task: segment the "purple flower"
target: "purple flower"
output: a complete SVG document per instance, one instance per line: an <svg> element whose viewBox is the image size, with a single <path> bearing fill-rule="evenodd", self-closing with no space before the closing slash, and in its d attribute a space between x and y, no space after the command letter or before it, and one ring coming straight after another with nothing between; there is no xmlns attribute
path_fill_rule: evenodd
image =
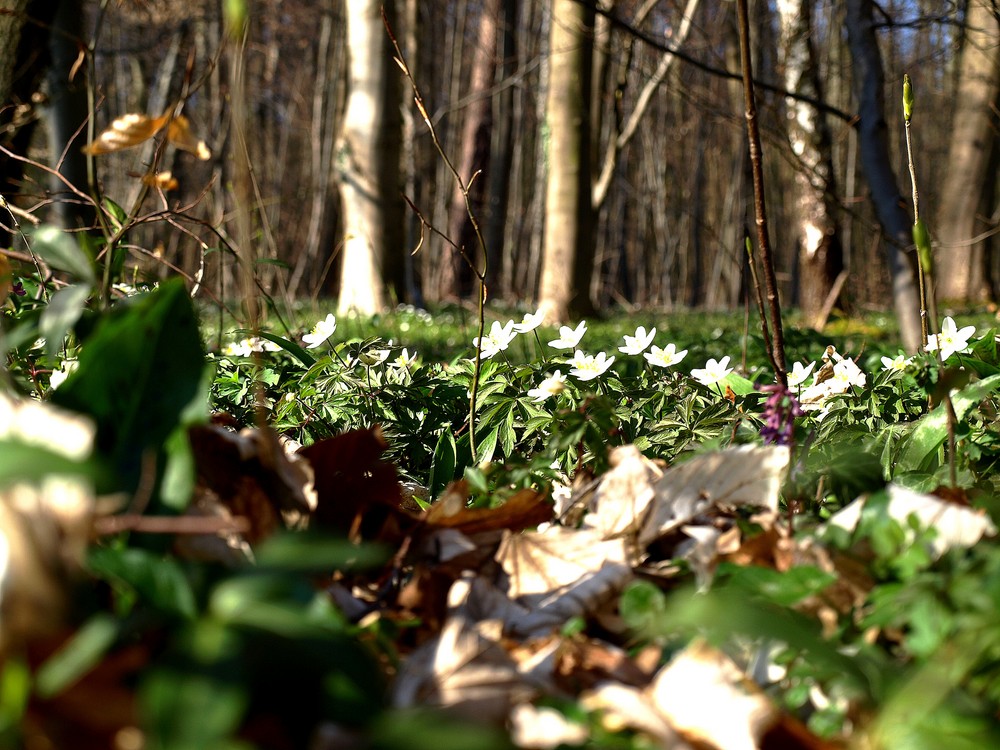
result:
<svg viewBox="0 0 1000 750"><path fill-rule="evenodd" d="M760 432L762 438L765 444L788 445L791 441L794 428L794 419L804 414L798 401L792 391L778 384L764 386L758 386L759 390L771 394L765 402L763 412L764 424Z"/></svg>
<svg viewBox="0 0 1000 750"><path fill-rule="evenodd" d="M26 292L21 281L13 283L11 291L14 295L19 296L25 296Z"/></svg>

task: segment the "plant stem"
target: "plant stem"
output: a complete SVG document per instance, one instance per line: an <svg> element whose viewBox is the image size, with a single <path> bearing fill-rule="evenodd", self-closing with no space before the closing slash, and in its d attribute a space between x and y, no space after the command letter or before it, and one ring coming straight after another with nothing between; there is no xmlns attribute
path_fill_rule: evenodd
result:
<svg viewBox="0 0 1000 750"><path fill-rule="evenodd" d="M758 248L761 258L772 327L774 332L773 349L769 354L778 382L787 388L787 378L781 313L768 229L765 200L761 142L756 109L749 33L748 0L737 0L737 9L742 70L744 87L748 141L753 179L755 222L757 230Z"/></svg>

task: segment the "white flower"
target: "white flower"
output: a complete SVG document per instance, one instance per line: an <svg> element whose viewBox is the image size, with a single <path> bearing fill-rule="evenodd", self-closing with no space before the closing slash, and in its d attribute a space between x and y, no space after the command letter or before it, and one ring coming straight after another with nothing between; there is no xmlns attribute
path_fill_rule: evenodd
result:
<svg viewBox="0 0 1000 750"><path fill-rule="evenodd" d="M695 369L691 371L691 376L696 380L704 385L709 386L713 385L724 379L732 372L733 368L726 367L730 361L730 356L724 356L720 362L710 358L703 369Z"/></svg>
<svg viewBox="0 0 1000 750"><path fill-rule="evenodd" d="M303 342L307 344L307 348L311 349L317 347L326 341L336 330L336 320L333 314L328 314L326 318L316 323L310 334L303 335Z"/></svg>
<svg viewBox="0 0 1000 750"><path fill-rule="evenodd" d="M816 363L814 362L810 363L808 367L804 367L800 361L793 364L793 370L787 374L787 383L790 388L795 388L802 384L811 373Z"/></svg>
<svg viewBox="0 0 1000 750"><path fill-rule="evenodd" d="M558 349L574 349L579 343L587 329L586 321L581 321L576 329L572 329L567 326L561 326L559 330L559 338L548 343L550 347Z"/></svg>
<svg viewBox="0 0 1000 750"><path fill-rule="evenodd" d="M947 360L952 354L963 352L968 348L968 341L974 335L976 330L975 326L968 326L958 329L954 319L949 316L944 318L940 334L932 334L928 336L928 341L924 350L930 352L940 348L942 360Z"/></svg>
<svg viewBox="0 0 1000 750"><path fill-rule="evenodd" d="M586 355L582 351L577 350L572 361L569 363L574 367L570 370L570 374L582 381L588 381L599 377L605 373L614 361L614 356L608 357L603 351L595 355Z"/></svg>
<svg viewBox="0 0 1000 750"><path fill-rule="evenodd" d="M656 332L656 327L652 328L647 334L644 326L639 326L636 330L634 336L624 335L624 346L619 347L619 351L625 354L632 355L637 355L643 352L651 344Z"/></svg>
<svg viewBox="0 0 1000 750"><path fill-rule="evenodd" d="M834 365L833 372L833 376L828 382L831 386L834 392L845 393L851 386L864 387L866 384L866 377L863 371L860 370L854 361L848 358L843 358Z"/></svg>
<svg viewBox="0 0 1000 750"><path fill-rule="evenodd" d="M359 361L366 366L372 366L380 364L386 361L390 353L390 348L386 348L378 349L370 348L359 353ZM393 343L392 338L387 343L387 347L392 347Z"/></svg>
<svg viewBox="0 0 1000 750"><path fill-rule="evenodd" d="M232 357L251 357L252 351L246 338L241 341L227 344L223 349L223 354Z"/></svg>
<svg viewBox="0 0 1000 750"><path fill-rule="evenodd" d="M528 390L527 395L533 398L537 403L545 400L551 396L556 395L564 390L567 377L561 374L561 370L556 370L554 373L546 378L535 388Z"/></svg>
<svg viewBox="0 0 1000 750"><path fill-rule="evenodd" d="M544 314L542 310L539 310L534 313L526 313L520 323L514 324L513 328L516 333L521 334L528 333L534 330L543 322Z"/></svg>
<svg viewBox="0 0 1000 750"><path fill-rule="evenodd" d="M676 351L675 344L670 343L663 349L654 345L649 352L644 353L644 358L652 365L658 367L670 367L677 364L684 359L688 350Z"/></svg>
<svg viewBox="0 0 1000 750"><path fill-rule="evenodd" d="M880 358L883 365L883 371L893 372L904 371L908 364L912 363L912 357L907 357L903 354L899 354L895 358L891 358L884 356Z"/></svg>
<svg viewBox="0 0 1000 750"><path fill-rule="evenodd" d="M407 349L403 348L401 353L392 361L391 366L399 369L408 370L417 364L417 353L415 352L411 355L409 354Z"/></svg>
<svg viewBox="0 0 1000 750"><path fill-rule="evenodd" d="M513 321L509 321L502 326L499 321L494 321L489 332L480 343L479 337L473 339L474 346L480 349L482 359L488 359L501 351L506 350L511 342L517 335L514 331L514 325Z"/></svg>
<svg viewBox="0 0 1000 750"><path fill-rule="evenodd" d="M78 368L79 362L75 360L65 360L62 364L60 369L51 371L49 387L54 390L60 386L69 376L73 372Z"/></svg>

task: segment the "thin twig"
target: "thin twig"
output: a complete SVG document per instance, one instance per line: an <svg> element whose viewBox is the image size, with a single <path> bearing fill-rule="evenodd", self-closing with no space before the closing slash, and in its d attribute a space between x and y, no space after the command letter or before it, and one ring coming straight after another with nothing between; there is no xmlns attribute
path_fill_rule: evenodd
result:
<svg viewBox="0 0 1000 750"><path fill-rule="evenodd" d="M787 381L782 318L768 230L765 200L761 142L756 109L749 33L748 0L737 0L738 21L745 99L747 131L753 181L755 220L757 229L758 249L760 253L774 339L772 343L765 341L769 350L768 355L775 370L776 379L782 386L787 387Z"/></svg>
<svg viewBox="0 0 1000 750"><path fill-rule="evenodd" d="M463 247L459 250L479 283L477 306L478 312L478 333L473 377L470 389L469 412L468 422L471 454L474 462L477 451L475 425L475 418L480 377L482 364L481 347L485 331L485 303L487 295L486 279L488 267L488 257L482 232L471 203L470 190L475 174L467 182L459 173L441 144L435 127L425 106L421 95L383 8L382 13L383 23L395 51L395 60L409 83L414 97L414 101L430 133L434 146L460 189L465 203L466 213L470 220L482 258L481 268L469 257Z"/></svg>

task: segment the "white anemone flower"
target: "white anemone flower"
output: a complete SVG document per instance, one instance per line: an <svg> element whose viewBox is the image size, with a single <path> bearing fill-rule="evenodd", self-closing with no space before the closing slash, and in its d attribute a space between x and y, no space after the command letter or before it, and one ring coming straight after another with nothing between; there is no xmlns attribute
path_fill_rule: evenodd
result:
<svg viewBox="0 0 1000 750"><path fill-rule="evenodd" d="M549 346L556 349L575 349L579 343L587 329L587 325L586 321L581 321L575 330L567 326L561 326L559 330L559 338L549 342Z"/></svg>
<svg viewBox="0 0 1000 750"><path fill-rule="evenodd" d="M480 349L480 358L489 359L499 352L506 350L517 334L514 331L514 324L512 320L503 325L498 321L493 321L489 332L480 343L479 337L473 339L474 346Z"/></svg>
<svg viewBox="0 0 1000 750"><path fill-rule="evenodd" d="M930 334L924 350L929 352L936 351L940 348L942 360L946 360L953 354L966 351L969 346L969 340L976 332L976 327L971 325L958 329L953 318L949 316L944 318L940 334Z"/></svg>
<svg viewBox="0 0 1000 750"><path fill-rule="evenodd" d="M409 354L407 348L403 348L401 352L390 364L392 367L403 370L408 370L416 365L418 356L416 352Z"/></svg>
<svg viewBox="0 0 1000 750"><path fill-rule="evenodd" d="M513 324L513 329L516 333L521 334L529 333L537 328L544 321L544 311L538 310L534 313L526 313L523 317L521 322Z"/></svg>
<svg viewBox="0 0 1000 750"><path fill-rule="evenodd" d="M691 376L700 383L707 386L712 386L724 379L732 372L733 368L727 368L730 361L730 356L724 356L721 361L717 361L713 358L708 360L704 368L697 368L691 371Z"/></svg>
<svg viewBox="0 0 1000 750"><path fill-rule="evenodd" d="M906 355L901 353L894 358L884 356L880 358L883 366L883 371L892 372L898 372L905 371L906 367L912 362L912 357L906 357Z"/></svg>
<svg viewBox="0 0 1000 750"><path fill-rule="evenodd" d="M609 369L615 358L614 356L608 357L605 352L600 352L596 355L586 355L583 351L577 350L572 361L569 363L573 366L569 373L581 381L587 381L592 380L601 376Z"/></svg>
<svg viewBox="0 0 1000 750"><path fill-rule="evenodd" d="M328 314L324 320L318 321L310 333L303 336L303 341L309 349L316 348L326 341L336 331L336 320L334 314Z"/></svg>
<svg viewBox="0 0 1000 750"><path fill-rule="evenodd" d="M552 396L559 394L564 390L567 377L557 369L554 373L546 378L536 387L528 390L527 395L532 398L535 402L541 402Z"/></svg>
<svg viewBox="0 0 1000 750"><path fill-rule="evenodd" d="M654 345L649 352L645 352L643 356L652 366L667 368L673 366L682 361L689 350L676 351L676 345L670 342L664 349Z"/></svg>
<svg viewBox="0 0 1000 750"><path fill-rule="evenodd" d="M812 371L815 366L815 362L810 363L807 367L803 366L801 362L794 362L792 371L787 374L787 383L790 388L795 388L803 384Z"/></svg>
<svg viewBox="0 0 1000 750"><path fill-rule="evenodd" d="M638 355L645 351L651 344L656 333L656 328L654 327L647 333L643 326L638 326L633 336L624 335L624 346L619 347L619 351L625 354L632 355Z"/></svg>

